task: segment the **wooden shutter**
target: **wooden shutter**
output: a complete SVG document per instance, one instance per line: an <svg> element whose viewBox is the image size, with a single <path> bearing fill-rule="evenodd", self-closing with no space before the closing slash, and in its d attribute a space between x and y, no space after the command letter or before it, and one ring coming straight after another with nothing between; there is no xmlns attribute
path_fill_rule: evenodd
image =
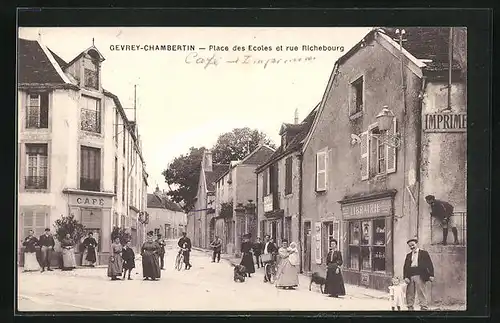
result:
<svg viewBox="0 0 500 323"><path fill-rule="evenodd" d="M364 132L360 134L361 142L360 146L361 150L360 152L361 156L360 161L361 173L361 179L366 181L369 177L369 139L368 132Z"/></svg>
<svg viewBox="0 0 500 323"><path fill-rule="evenodd" d="M324 150L323 152L318 152L316 155L316 190L318 191L322 191L326 190L327 182L327 171L326 173L327 165L327 154Z"/></svg>
<svg viewBox="0 0 500 323"><path fill-rule="evenodd" d="M322 223L320 222L316 222L315 225L313 238L314 252L314 256L316 264L321 264L322 262L322 240L321 229Z"/></svg>
<svg viewBox="0 0 500 323"><path fill-rule="evenodd" d="M393 264L394 263L393 256L393 239L392 241L393 233L392 235L393 227L393 218L394 217L390 216L386 218L385 229L385 233L386 237L385 242L386 248L385 246L386 266L386 272L391 273L395 272L394 271Z"/></svg>
<svg viewBox="0 0 500 323"><path fill-rule="evenodd" d="M397 159L397 148L386 145L386 166L387 172L388 174L397 172L396 171ZM397 133L397 119L395 118L394 117L392 127L388 131L390 135L395 136Z"/></svg>

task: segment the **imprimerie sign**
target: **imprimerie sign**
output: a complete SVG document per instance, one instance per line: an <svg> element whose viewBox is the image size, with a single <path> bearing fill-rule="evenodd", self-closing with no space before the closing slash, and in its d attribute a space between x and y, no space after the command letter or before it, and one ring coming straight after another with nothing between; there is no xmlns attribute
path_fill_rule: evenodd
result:
<svg viewBox="0 0 500 323"><path fill-rule="evenodd" d="M424 132L467 132L467 113L459 113L443 112L441 113L424 114L423 125Z"/></svg>

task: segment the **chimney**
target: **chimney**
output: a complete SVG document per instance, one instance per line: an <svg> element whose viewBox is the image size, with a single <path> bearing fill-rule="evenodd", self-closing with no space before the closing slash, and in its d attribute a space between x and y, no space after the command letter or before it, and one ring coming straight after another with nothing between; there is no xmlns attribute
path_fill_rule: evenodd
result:
<svg viewBox="0 0 500 323"><path fill-rule="evenodd" d="M155 194L159 195L160 194L160 190L157 184L155 191Z"/></svg>
<svg viewBox="0 0 500 323"><path fill-rule="evenodd" d="M295 111L294 120L294 124L298 124L299 115L298 114L298 108L296 108Z"/></svg>
<svg viewBox="0 0 500 323"><path fill-rule="evenodd" d="M210 150L206 149L204 152L203 157L203 162L204 170L209 172L213 171L212 162L212 153Z"/></svg>

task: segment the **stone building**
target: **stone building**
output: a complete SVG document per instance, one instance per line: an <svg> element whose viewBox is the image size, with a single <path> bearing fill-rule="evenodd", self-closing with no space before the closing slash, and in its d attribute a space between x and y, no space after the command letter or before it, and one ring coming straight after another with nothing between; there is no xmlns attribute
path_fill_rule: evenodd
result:
<svg viewBox="0 0 500 323"><path fill-rule="evenodd" d="M301 174L302 161L301 148L314 119L318 106L309 113L309 114L300 124L296 115L294 124L283 124L280 130L281 144L267 161L256 169L257 185L257 197L256 202L257 206L258 226L259 236L263 237L268 234L279 244L284 237L301 245L301 225L300 216L302 175Z"/></svg>
<svg viewBox="0 0 500 323"><path fill-rule="evenodd" d="M156 235L161 234L166 239L173 239L180 238L182 234L186 229L187 219L185 213L179 205L168 198L165 192L160 191L158 187L157 187L153 194L147 194L147 212L149 216L149 220L146 226L147 231L153 231Z"/></svg>
<svg viewBox="0 0 500 323"><path fill-rule="evenodd" d="M128 120L118 97L102 88L101 69L104 58L93 44L68 63L37 40L18 39L18 167L19 185L17 225L19 242L31 228L38 237L47 227L54 231L53 223L63 215L72 215L93 232L99 243L98 252L99 262L105 262L110 249L110 235L114 225L128 227L138 244L140 232L144 229L138 221L136 214L145 208L147 177L136 125Z"/></svg>
<svg viewBox="0 0 500 323"><path fill-rule="evenodd" d="M187 233L192 242L193 246L203 248L208 248L210 241L209 224L215 213L215 180L229 168L229 164L218 164L212 162L212 154L210 150L205 150L202 158L196 199L194 209L188 213L187 222Z"/></svg>
<svg viewBox="0 0 500 323"><path fill-rule="evenodd" d="M303 147L303 227L312 227L312 235L305 240L314 248L304 254L304 261L311 259L312 271L325 270L325 260L330 239L338 239L344 259L343 272L345 282L375 289L386 290L392 275L401 276L409 237L418 237L421 247L429 251L435 267L435 281L431 286L433 302L464 302L466 289L466 140L466 80L464 71L466 67L466 30L459 28L412 28L405 28L400 48L399 35L394 28L375 28L336 62L311 130ZM429 193L454 205L460 245L441 245L442 234L439 227L430 217L429 210L424 198ZM388 117L393 113L393 118L377 118L385 106Z"/></svg>
<svg viewBox="0 0 500 323"><path fill-rule="evenodd" d="M262 144L240 161L233 161L228 169L215 180L215 216L210 219L209 224L209 234L211 240L216 234L223 240L223 252L231 254L239 254L241 247L241 239L243 234L250 233L253 239L257 237L258 233L257 228L257 219L254 211L244 207L250 203L254 204L256 199L256 179L254 171L260 165L270 158L275 150L268 146Z"/></svg>

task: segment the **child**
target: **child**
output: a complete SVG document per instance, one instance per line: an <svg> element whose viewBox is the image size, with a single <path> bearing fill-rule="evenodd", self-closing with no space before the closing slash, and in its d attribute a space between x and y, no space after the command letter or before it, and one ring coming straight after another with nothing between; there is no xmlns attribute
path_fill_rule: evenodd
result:
<svg viewBox="0 0 500 323"><path fill-rule="evenodd" d="M398 311L400 311L403 304L404 298L404 289L405 285L403 281L402 283L397 276L392 279L392 284L393 285L389 286L389 291L391 303L391 308L393 311L397 308Z"/></svg>
<svg viewBox="0 0 500 323"><path fill-rule="evenodd" d="M133 250L131 247L131 241L127 241L127 242L123 249L122 255L123 261L124 259L123 268L123 278L124 280L127 272L128 270L128 280L132 280L131 276L130 278L132 268L135 268L135 255Z"/></svg>

